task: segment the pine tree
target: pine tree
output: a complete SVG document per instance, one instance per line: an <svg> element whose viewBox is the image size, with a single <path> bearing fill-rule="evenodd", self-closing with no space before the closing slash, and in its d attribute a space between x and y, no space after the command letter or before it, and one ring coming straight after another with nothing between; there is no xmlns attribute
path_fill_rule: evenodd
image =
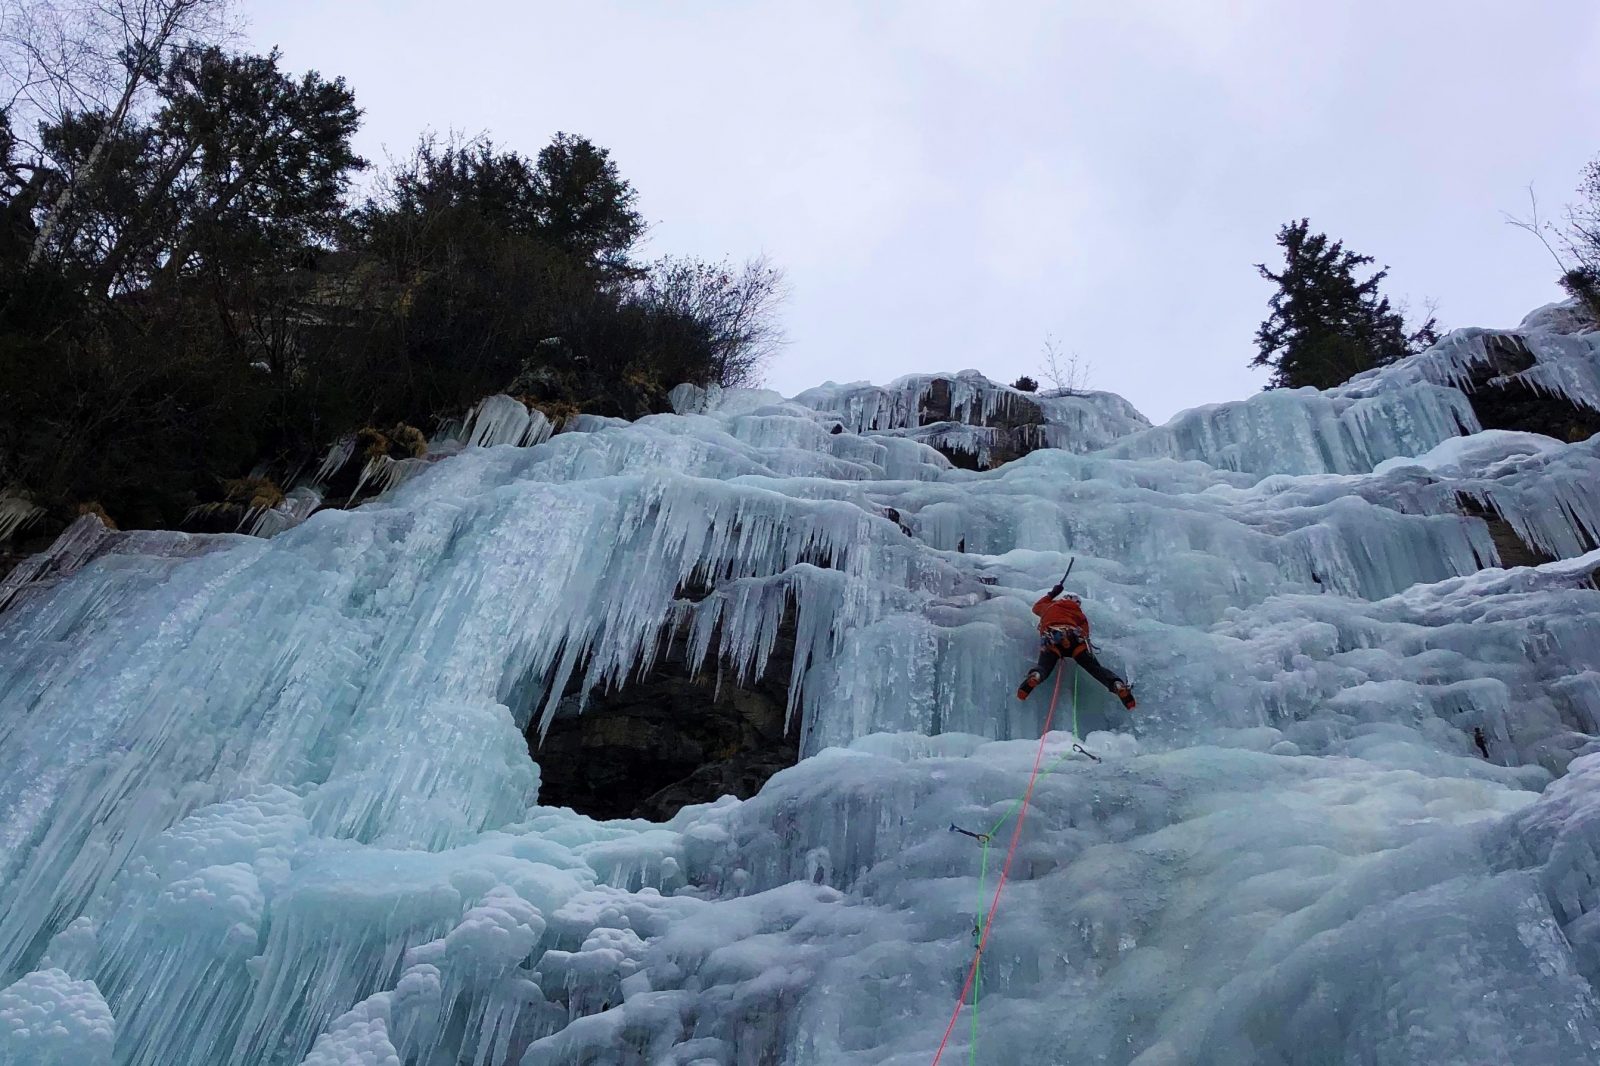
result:
<svg viewBox="0 0 1600 1066"><path fill-rule="evenodd" d="M563 249L607 273L622 275L634 273L627 258L630 250L645 232L646 224L636 209L637 194L631 184L622 178L608 151L579 136L559 132L538 154L535 175L535 199L540 211L544 236Z"/></svg>
<svg viewBox="0 0 1600 1066"><path fill-rule="evenodd" d="M1271 313L1256 332L1258 352L1251 365L1271 367L1273 374L1267 388L1312 386L1330 389L1362 371L1395 362L1437 339L1433 317L1417 330L1408 334L1403 316L1378 289L1388 272L1381 268L1363 281L1356 272L1375 260L1346 250L1341 241L1330 241L1326 234L1310 232L1307 218L1282 226L1276 241L1284 251L1285 265L1280 273L1257 263L1259 274L1279 287L1269 301Z"/></svg>

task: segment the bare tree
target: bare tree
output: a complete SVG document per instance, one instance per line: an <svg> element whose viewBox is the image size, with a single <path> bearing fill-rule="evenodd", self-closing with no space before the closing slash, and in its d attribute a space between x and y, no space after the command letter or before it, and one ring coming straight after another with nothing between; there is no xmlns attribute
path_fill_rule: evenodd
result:
<svg viewBox="0 0 1600 1066"><path fill-rule="evenodd" d="M1418 352L1439 342L1441 335L1438 317L1440 301L1437 297L1425 296L1422 303L1421 325L1410 333L1407 339Z"/></svg>
<svg viewBox="0 0 1600 1066"><path fill-rule="evenodd" d="M1541 218L1537 199L1532 185L1526 188L1531 207L1529 213L1526 217L1515 216L1508 212L1501 212L1507 224L1527 232L1539 240L1564 275L1570 268L1550 239L1550 235L1557 234L1557 230L1553 224Z"/></svg>
<svg viewBox="0 0 1600 1066"><path fill-rule="evenodd" d="M729 264L667 258L657 263L644 283L642 297L650 306L680 314L704 328L718 383L726 387L754 385L758 379L761 366L786 342L775 314L787 293L782 272L764 257L756 257L735 271Z"/></svg>
<svg viewBox="0 0 1600 1066"><path fill-rule="evenodd" d="M1047 335L1043 347L1043 361L1039 369L1041 376L1052 383L1057 393L1063 395L1080 395L1090 390L1092 364L1077 351L1063 352L1053 335Z"/></svg>
<svg viewBox="0 0 1600 1066"><path fill-rule="evenodd" d="M29 264L37 263L61 237L70 237L73 206L78 191L94 180L108 148L138 109L173 49L192 43L219 40L228 35L231 0L0 0L0 94L28 125L60 125L74 115L102 115L95 142L80 164L58 161L57 193L45 207L29 257ZM41 144L28 142L39 156L46 156Z"/></svg>
<svg viewBox="0 0 1600 1066"><path fill-rule="evenodd" d="M1532 185L1527 188L1531 209L1526 217L1503 214L1507 223L1531 234L1540 241L1560 270L1560 283L1596 321L1600 321L1600 159L1586 167L1584 181L1579 190L1585 202L1567 207L1567 225L1565 231L1540 216L1538 203Z"/></svg>
<svg viewBox="0 0 1600 1066"><path fill-rule="evenodd" d="M1393 307L1405 323L1407 348L1413 354L1422 351L1438 342L1441 336L1438 318L1439 298L1426 296L1421 300L1422 308L1420 316L1413 316L1410 298L1400 298Z"/></svg>

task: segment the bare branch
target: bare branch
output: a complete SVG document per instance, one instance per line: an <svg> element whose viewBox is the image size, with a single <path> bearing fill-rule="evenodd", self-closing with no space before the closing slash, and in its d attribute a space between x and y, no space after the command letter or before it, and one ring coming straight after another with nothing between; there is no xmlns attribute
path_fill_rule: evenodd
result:
<svg viewBox="0 0 1600 1066"><path fill-rule="evenodd" d="M1063 352L1053 335L1047 335L1043 347L1043 361L1039 370L1040 375L1052 383L1057 393L1063 395L1080 395L1089 391L1092 366L1078 351Z"/></svg>
<svg viewBox="0 0 1600 1066"><path fill-rule="evenodd" d="M729 387L754 385L765 362L787 342L775 315L787 292L782 272L764 257L756 257L735 270L725 263L707 263L686 259L665 259L656 264L639 293L645 304L692 319L705 329L704 339L718 384Z"/></svg>
<svg viewBox="0 0 1600 1066"><path fill-rule="evenodd" d="M59 125L75 114L97 113L105 116L97 140L80 165L70 160L52 161L65 177L64 188L44 209L28 261L34 264L64 239L70 241L72 208L78 191L94 179L109 144L141 108L148 88L155 81L171 50L195 41L214 41L231 33L230 0L1 0L9 5L0 29L0 62L8 73L4 93L23 106L17 128ZM36 153L45 155L40 144L30 144Z"/></svg>
<svg viewBox="0 0 1600 1066"><path fill-rule="evenodd" d="M1526 218L1520 218L1507 212L1502 212L1504 219L1507 224L1530 233L1541 242L1564 276L1569 271L1569 267L1546 236L1546 229L1554 233L1554 227L1540 219L1538 203L1532 184L1526 187L1530 203L1530 215Z"/></svg>

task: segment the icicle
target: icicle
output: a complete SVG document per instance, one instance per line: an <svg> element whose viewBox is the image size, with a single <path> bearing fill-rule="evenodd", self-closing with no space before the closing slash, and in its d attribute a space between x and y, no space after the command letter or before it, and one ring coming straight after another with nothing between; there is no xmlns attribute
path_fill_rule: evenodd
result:
<svg viewBox="0 0 1600 1066"><path fill-rule="evenodd" d="M358 444L354 435L341 438L332 446L315 473L311 482L312 487L325 485L328 480L348 463L355 453Z"/></svg>
<svg viewBox="0 0 1600 1066"><path fill-rule="evenodd" d="M266 537L274 536L303 522L322 505L322 496L314 488L303 486L289 491L278 505L259 513L250 524L248 531L251 535Z"/></svg>
<svg viewBox="0 0 1600 1066"><path fill-rule="evenodd" d="M45 510L31 501L19 495L10 495L0 492L0 542L7 540L43 515Z"/></svg>
<svg viewBox="0 0 1600 1066"><path fill-rule="evenodd" d="M793 402L751 389L677 398L692 414L576 420L557 436L508 396L481 404L455 455L365 470L397 481L365 508L324 510L269 539L78 531L0 620L0 967L20 981L0 993L0 1046L39 1016L88 1056L135 1066L453 1062L917 1061L949 1009L969 948L976 856L948 824L994 827L1026 789L1048 703L1013 695L1039 644L1031 603L1066 569L1090 616L1100 659L1139 693L1137 740L1119 701L1063 663L1061 704L984 975L1013 1024L983 1030L987 1058L1022 1063L1069 1034L1086 1060L1165 1054L1178 1041L1202 1059L1292 1059L1305 1047L1346 1047L1371 1060L1581 1061L1600 1040L1584 968L1600 955L1593 849L1600 612L1595 593L1596 448L1476 430L1463 395L1411 362L1324 394L1284 392L1190 413L1155 429L1106 394L1026 397L967 373L820 390ZM683 639L691 670L733 687L763 677L789 639L788 714L805 757L746 801L724 796L655 825L538 806L540 774L527 732L651 671L669 636ZM1036 407L1044 449L991 472L956 471L919 436L980 443ZM1502 571L1484 522L1459 514L1461 496L1491 504L1520 535L1572 558ZM1217 989L1198 1006L1171 989ZM1472 1048L1453 1042L1470 1013Z"/></svg>
<svg viewBox="0 0 1600 1066"><path fill-rule="evenodd" d="M528 409L521 401L502 394L485 398L467 415L462 433L464 442L470 447L491 447L499 445L526 447L542 443L552 435L553 427L542 411Z"/></svg>

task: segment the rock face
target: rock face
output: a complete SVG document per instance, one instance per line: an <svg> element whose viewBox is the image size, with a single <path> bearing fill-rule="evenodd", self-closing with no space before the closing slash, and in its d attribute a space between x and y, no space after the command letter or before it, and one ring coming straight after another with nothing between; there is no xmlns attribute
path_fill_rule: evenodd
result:
<svg viewBox="0 0 1600 1066"><path fill-rule="evenodd" d="M100 557L113 554L142 556L152 559L178 559L207 553L247 539L243 535L195 533L159 530L118 531L111 529L95 514L85 514L65 529L47 549L18 560L0 575L0 611L53 586Z"/></svg>
<svg viewBox="0 0 1600 1066"><path fill-rule="evenodd" d="M1466 381L1461 384L1482 427L1540 433L1569 443L1585 440L1600 431L1600 412L1576 403L1566 397L1539 390L1517 376L1533 368L1538 362L1524 338L1515 333L1485 335L1486 361L1472 368Z"/></svg>
<svg viewBox="0 0 1600 1066"><path fill-rule="evenodd" d="M1466 496L1457 496L1461 513L1482 519L1485 523L1502 567L1536 566L1555 561L1555 557L1530 544L1518 535L1511 523L1492 507Z"/></svg>
<svg viewBox="0 0 1600 1066"><path fill-rule="evenodd" d="M773 774L799 761L799 735L785 728L788 681L793 652L792 628L787 625L763 678L742 688L725 679L720 688L714 672L691 678L680 639L648 675L616 691L592 696L585 710L558 716L541 742L535 728L528 733L530 750L542 768L540 803L568 807L597 818L669 819L685 806L731 795L744 800L754 795Z"/></svg>
<svg viewBox="0 0 1600 1066"><path fill-rule="evenodd" d="M953 404L954 388L949 378L933 378L917 408L918 429L922 431L922 438L952 464L966 471L986 471L1045 446L1045 413L1033 399L1021 394L1009 395L992 410L970 413Z"/></svg>
<svg viewBox="0 0 1600 1066"><path fill-rule="evenodd" d="M928 442L959 468L980 470L995 467L1025 455L1043 445L1044 436L1040 429L1047 420L1038 403L1019 393L974 423L992 431L982 452L953 446L934 435ZM955 429L967 424L952 404L952 380L940 377L933 379L919 405L919 421L922 427Z"/></svg>

